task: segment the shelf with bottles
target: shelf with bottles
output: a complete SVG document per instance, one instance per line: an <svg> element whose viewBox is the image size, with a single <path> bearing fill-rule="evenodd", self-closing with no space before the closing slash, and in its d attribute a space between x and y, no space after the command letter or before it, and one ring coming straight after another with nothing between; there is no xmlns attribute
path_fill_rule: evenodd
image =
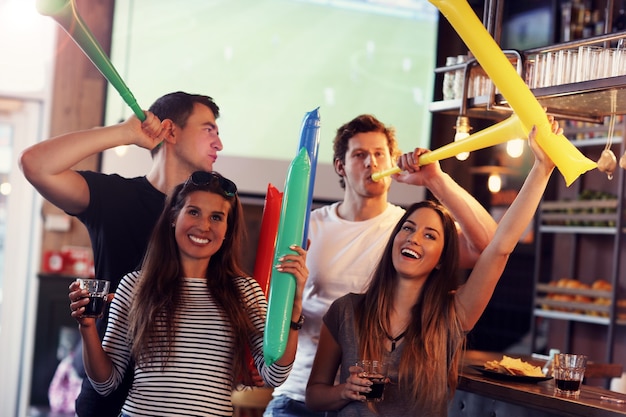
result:
<svg viewBox="0 0 626 417"><path fill-rule="evenodd" d="M578 120L599 123L608 115L626 113L626 45L622 44L620 49L608 48L610 44L626 38L626 31L622 31L523 51L519 53L520 59L515 58L516 51L503 51L517 70L541 105L558 118ZM508 117L512 111L504 97L493 87L493 83L482 80L481 70L475 59L470 58L465 63L435 68L435 74L445 74L454 70L456 75L463 71L465 83L462 97L455 96L451 99L432 102L429 107L430 112L457 115L465 105L465 114L469 117L498 120ZM564 77L566 64L568 68L569 77ZM475 87L477 83L484 87L477 91ZM606 65L600 65L601 59L606 61ZM585 61L579 59L579 51Z"/></svg>
<svg viewBox="0 0 626 417"><path fill-rule="evenodd" d="M604 279L597 279L589 285L579 280L568 278L563 278L547 283L538 283L535 288L534 315L542 317L609 325L612 310L613 290L613 285ZM626 326L626 299L620 299L616 299L617 306L615 323Z"/></svg>
<svg viewBox="0 0 626 417"><path fill-rule="evenodd" d="M626 26L623 25L622 18L619 13L624 11L618 8L616 17L609 16L609 6L611 9L611 14L614 14L614 2L611 4L604 4L607 2L584 0L568 0L559 2L560 21L559 26L560 31L559 36L559 42L565 42L578 39L582 39L603 34L607 31L624 30ZM607 18L612 23L611 27L607 27Z"/></svg>
<svg viewBox="0 0 626 417"><path fill-rule="evenodd" d="M590 315L582 313L548 310L541 308L539 308L534 310L535 317L540 317L568 321L573 321L605 325L609 326L611 322L610 318ZM626 319L624 315L619 318L614 322L619 325L626 325ZM571 308L574 303L569 302L568 304Z"/></svg>
<svg viewBox="0 0 626 417"><path fill-rule="evenodd" d="M429 110L434 113L457 114L461 111L467 116L476 118L500 120L510 116L511 110L507 104L499 105L503 98L480 65L477 60L469 54L455 57L448 57L448 65L434 69L436 74L443 74L443 99L430 103ZM503 51L520 76L523 76L523 62L521 54L513 49Z"/></svg>
<svg viewBox="0 0 626 417"><path fill-rule="evenodd" d="M610 116L605 117L602 124L588 122L576 120L570 120L560 121L561 126L564 134L577 148L604 146L608 143L615 144L621 144L624 136L624 115L614 115L614 130L609 138L610 122L611 124Z"/></svg>
<svg viewBox="0 0 626 417"><path fill-rule="evenodd" d="M566 200L546 201L542 202L540 210L540 220L539 231L543 233L597 234L614 235L617 231L619 201L616 195L610 193L586 191L576 200Z"/></svg>

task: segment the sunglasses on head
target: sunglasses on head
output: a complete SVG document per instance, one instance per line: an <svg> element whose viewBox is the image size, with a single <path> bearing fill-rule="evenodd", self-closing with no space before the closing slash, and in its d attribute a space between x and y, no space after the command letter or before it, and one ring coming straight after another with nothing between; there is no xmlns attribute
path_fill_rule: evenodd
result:
<svg viewBox="0 0 626 417"><path fill-rule="evenodd" d="M230 197L234 197L237 193L237 188L235 184L230 180L215 172L196 171L189 177L185 184L186 185L190 183L197 186L203 186L208 185L215 181L216 181L222 190L225 196Z"/></svg>

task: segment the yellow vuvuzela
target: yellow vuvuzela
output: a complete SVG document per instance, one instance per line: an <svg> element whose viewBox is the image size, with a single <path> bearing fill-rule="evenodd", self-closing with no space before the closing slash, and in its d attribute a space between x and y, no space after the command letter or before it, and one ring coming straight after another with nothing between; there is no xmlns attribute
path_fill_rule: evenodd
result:
<svg viewBox="0 0 626 417"><path fill-rule="evenodd" d="M516 119L510 118L482 131L476 133L461 141L455 142L423 155L419 159L420 166L450 157L462 152L468 152L505 142L511 139L526 136L534 124L537 126L537 142L553 161L563 176L568 186L582 174L597 167L597 163L587 158L563 135L557 135L552 132L551 126L542 107L468 4L466 0L429 0L446 18L465 43L481 66L512 108L522 125L521 130ZM372 174L372 179L376 181L384 176L400 172L398 166L388 170Z"/></svg>
<svg viewBox="0 0 626 417"><path fill-rule="evenodd" d="M525 127L515 113L507 119L478 132L462 140L452 142L437 149L421 155L418 160L419 165L426 165L436 161L452 157L462 152L470 152L499 144L514 138L526 137L529 131ZM396 166L387 170L378 172L372 174L372 180L377 181L385 176L401 172L400 168Z"/></svg>
<svg viewBox="0 0 626 417"><path fill-rule="evenodd" d="M466 0L429 0L446 18L473 54L476 59L525 126L529 132L533 125L537 125L537 142L553 161L563 176L568 186L581 174L597 167L597 163L587 158L563 135L557 135L552 132L550 124L546 117L544 110L502 51L478 18Z"/></svg>

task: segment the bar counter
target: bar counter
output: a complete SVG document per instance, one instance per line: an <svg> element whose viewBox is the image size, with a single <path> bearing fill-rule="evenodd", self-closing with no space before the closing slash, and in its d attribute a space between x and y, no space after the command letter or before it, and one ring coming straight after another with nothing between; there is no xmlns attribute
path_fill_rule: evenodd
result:
<svg viewBox="0 0 626 417"><path fill-rule="evenodd" d="M484 375L479 371L469 366L474 365L483 366L486 361L502 359L502 353L471 351L467 351L464 356L458 389L450 407L449 417L469 416L474 417L484 416L495 417L531 417L576 416L595 417L626 416L626 395L594 386L582 385L579 398L567 398L556 396L554 392L554 379L533 383L521 382L498 379ZM522 356L523 360L535 364L541 363ZM600 397L609 397L616 401L610 401L604 400ZM512 357L520 357L520 355L508 355ZM619 399L625 402L618 403Z"/></svg>

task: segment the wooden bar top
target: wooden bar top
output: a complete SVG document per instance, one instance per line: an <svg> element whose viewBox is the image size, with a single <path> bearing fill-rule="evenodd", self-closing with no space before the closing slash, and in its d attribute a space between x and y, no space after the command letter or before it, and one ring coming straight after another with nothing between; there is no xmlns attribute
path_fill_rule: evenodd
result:
<svg viewBox="0 0 626 417"><path fill-rule="evenodd" d="M554 414L560 416L589 416L593 417L626 416L626 395L595 386L582 385L579 398L567 398L554 395L554 379L533 383L529 383L498 379L484 375L478 370L471 368L470 365L483 366L486 361L502 359L503 353L475 351L468 350L464 356L458 389L505 402ZM521 355L507 355L513 357L519 357L526 362L541 365L545 362Z"/></svg>

